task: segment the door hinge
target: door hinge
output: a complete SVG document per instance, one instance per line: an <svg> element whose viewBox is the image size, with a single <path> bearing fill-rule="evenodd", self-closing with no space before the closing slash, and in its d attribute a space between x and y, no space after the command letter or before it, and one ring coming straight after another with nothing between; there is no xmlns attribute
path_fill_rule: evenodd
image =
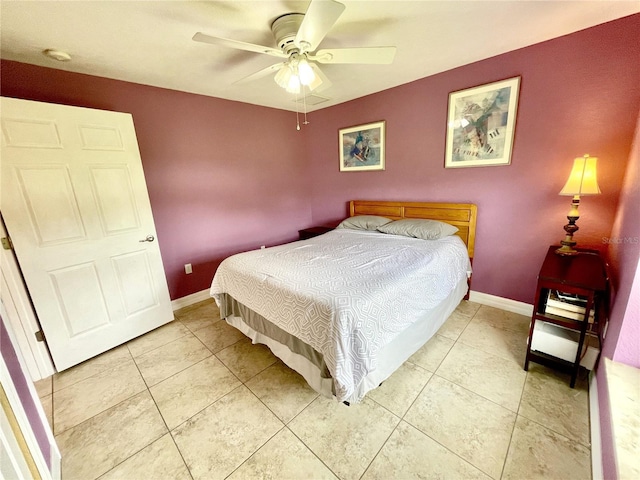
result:
<svg viewBox="0 0 640 480"><path fill-rule="evenodd" d="M40 331L35 332L35 336L37 341L40 342L44 342L45 340L44 334L43 334L42 330L38 330Z"/></svg>
<svg viewBox="0 0 640 480"><path fill-rule="evenodd" d="M11 250L13 249L13 245L11 239L8 237L2 237L0 240L2 244L2 247L6 250Z"/></svg>

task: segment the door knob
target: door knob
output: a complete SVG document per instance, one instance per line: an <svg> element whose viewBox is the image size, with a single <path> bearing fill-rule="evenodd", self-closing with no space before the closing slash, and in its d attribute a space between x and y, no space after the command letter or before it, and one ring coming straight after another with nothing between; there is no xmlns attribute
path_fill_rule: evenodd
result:
<svg viewBox="0 0 640 480"><path fill-rule="evenodd" d="M152 235L148 235L145 239L141 240L139 240L140 243L145 242L153 242L155 239L156 238Z"/></svg>

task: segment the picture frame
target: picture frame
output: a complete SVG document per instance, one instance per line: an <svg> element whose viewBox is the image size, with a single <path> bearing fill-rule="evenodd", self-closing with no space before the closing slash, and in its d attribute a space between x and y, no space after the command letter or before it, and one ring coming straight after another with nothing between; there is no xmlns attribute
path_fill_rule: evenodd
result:
<svg viewBox="0 0 640 480"><path fill-rule="evenodd" d="M340 129L339 132L339 143L340 171L360 171L385 170L385 134L386 126L385 121L378 121L372 123Z"/></svg>
<svg viewBox="0 0 640 480"><path fill-rule="evenodd" d="M520 80L520 76L450 93L448 108L445 159L445 168L475 167L509 165L511 160L517 112Z"/></svg>

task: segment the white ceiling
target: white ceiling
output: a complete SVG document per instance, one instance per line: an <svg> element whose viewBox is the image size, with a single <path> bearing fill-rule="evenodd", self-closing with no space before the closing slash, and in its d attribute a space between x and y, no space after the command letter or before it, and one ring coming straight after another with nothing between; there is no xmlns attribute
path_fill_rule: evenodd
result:
<svg viewBox="0 0 640 480"><path fill-rule="evenodd" d="M194 42L191 37L198 32L266 46L276 46L269 26L275 18L289 12L305 12L310 1L268 0L256 1L11 1L1 0L1 58L55 68L289 110L296 110L295 98L276 85L271 76L243 85L233 85L238 80L281 60L270 56ZM308 111L344 102L473 62L639 12L640 1L520 1L414 1L340 0L347 7L319 48L379 46L397 46L397 51L393 65L322 65L322 69L333 85L319 94L330 99L316 106L308 106ZM48 48L63 50L72 56L71 62L59 62L45 57L41 52Z"/></svg>

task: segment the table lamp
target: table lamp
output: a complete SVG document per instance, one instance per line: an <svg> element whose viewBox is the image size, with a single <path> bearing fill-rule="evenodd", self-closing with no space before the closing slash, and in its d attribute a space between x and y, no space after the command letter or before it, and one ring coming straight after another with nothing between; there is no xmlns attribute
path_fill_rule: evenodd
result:
<svg viewBox="0 0 640 480"><path fill-rule="evenodd" d="M573 196L570 211L567 216L569 223L563 227L566 233L565 239L560 242L562 246L555 253L562 255L574 255L578 253L574 248L577 242L573 240L573 234L580 228L575 224L579 217L578 209L581 195L593 195L600 194L601 192L597 182L597 174L596 170L597 158L587 154L582 157L575 158L572 170L566 183L559 194L566 196Z"/></svg>

